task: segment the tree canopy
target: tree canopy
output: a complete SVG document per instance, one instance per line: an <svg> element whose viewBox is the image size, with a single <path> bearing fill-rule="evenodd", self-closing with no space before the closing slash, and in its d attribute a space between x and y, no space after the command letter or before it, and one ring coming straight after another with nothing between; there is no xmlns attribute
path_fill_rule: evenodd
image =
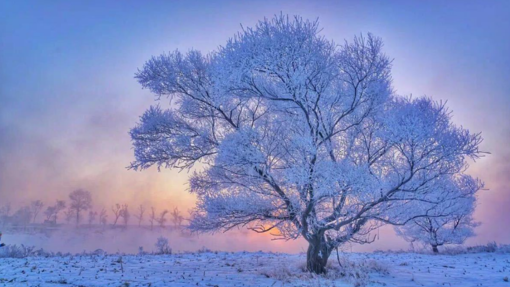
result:
<svg viewBox="0 0 510 287"><path fill-rule="evenodd" d="M426 97L412 98L395 95L392 87L391 68L392 61L382 51L383 41L369 33L339 45L321 36L318 22L280 15L261 21L253 28L245 28L217 50L207 55L195 50L184 53L176 51L151 58L135 76L141 85L159 96L169 96L172 103L168 108L153 105L141 116L140 121L131 131L135 154L131 169L143 169L153 166L183 169L197 167L189 181L189 190L199 198L190 223L192 229L200 231L226 230L239 226L247 226L257 232L274 231L280 238L293 239L301 236L309 242L308 270L321 273L332 250L347 241L371 242L370 232L382 224L402 224L426 214L447 196L439 187L465 171L467 159L477 159L481 154L478 148L481 135L452 124L450 112L444 104Z"/></svg>

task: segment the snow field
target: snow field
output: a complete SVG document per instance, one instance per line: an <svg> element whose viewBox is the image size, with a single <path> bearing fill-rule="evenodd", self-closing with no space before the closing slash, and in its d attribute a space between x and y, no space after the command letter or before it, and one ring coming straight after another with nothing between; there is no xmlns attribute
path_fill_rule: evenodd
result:
<svg viewBox="0 0 510 287"><path fill-rule="evenodd" d="M273 286L416 286L510 286L510 282L506 281L510 275L510 254L485 253L454 255L432 255L408 253L345 253L340 255L340 268L335 254L330 258L328 275L318 276L303 272L305 256L299 255L264 253L216 253L191 253L167 255L98 255L54 257L4 258L0 260L0 286L153 286Z"/></svg>

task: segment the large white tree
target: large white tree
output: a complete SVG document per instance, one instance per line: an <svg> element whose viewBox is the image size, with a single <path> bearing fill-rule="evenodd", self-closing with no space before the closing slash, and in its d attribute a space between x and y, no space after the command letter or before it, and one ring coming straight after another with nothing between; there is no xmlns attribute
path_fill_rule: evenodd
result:
<svg viewBox="0 0 510 287"><path fill-rule="evenodd" d="M430 246L435 254L438 252L438 247L447 244L462 244L469 237L474 235L474 229L479 223L475 221L472 216L474 211L476 202L475 193L482 188L483 184L467 176L457 176L441 184L436 191L438 195L441 195L441 201L434 208L427 211L423 217L414 218L403 226L399 226L395 228L398 235L402 236L407 242L418 242Z"/></svg>
<svg viewBox="0 0 510 287"><path fill-rule="evenodd" d="M136 158L130 168L143 169L153 166L172 168L196 168L189 181L190 190L199 200L189 226L198 231L226 230L239 226L247 226L257 232L273 231L283 239L303 238L308 242L307 267L311 272L322 273L332 250L347 241L370 242L369 232L385 223L401 224L423 215L439 202L435 187L444 181L463 172L468 158L478 158L481 137L451 123L450 113L444 105L427 98L412 99L395 96L392 89L391 60L382 53L382 40L371 35L355 37L353 41L338 45L321 36L318 22L281 16L261 21L253 28L244 29L216 51L206 55L194 50L184 53L177 51L151 58L135 76L141 84L159 96L170 96L172 105L165 109L158 105L148 108L131 132Z"/></svg>

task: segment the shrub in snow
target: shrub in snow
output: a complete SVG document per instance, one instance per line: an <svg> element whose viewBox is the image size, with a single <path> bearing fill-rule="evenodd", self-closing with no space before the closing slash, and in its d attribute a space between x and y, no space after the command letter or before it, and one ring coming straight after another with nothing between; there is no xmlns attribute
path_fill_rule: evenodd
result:
<svg viewBox="0 0 510 287"><path fill-rule="evenodd" d="M0 249L0 258L23 258L37 256L50 256L54 255L52 253L48 253L41 249L36 250L35 247L31 246L26 246L22 244L20 246L16 245L6 245L1 248Z"/></svg>
<svg viewBox="0 0 510 287"><path fill-rule="evenodd" d="M340 257L338 262L331 262L328 264L329 268L326 276L332 279L339 278L343 278L355 286L364 286L368 284L370 277L370 273L389 274L389 270L388 267L375 260L371 259L367 259L351 260L345 257Z"/></svg>
<svg viewBox="0 0 510 287"><path fill-rule="evenodd" d="M159 237L155 245L157 249L156 254L172 254L172 250L169 246L168 239L164 237Z"/></svg>
<svg viewBox="0 0 510 287"><path fill-rule="evenodd" d="M476 253L499 253L503 254L510 253L510 245L506 244L498 244L495 242L490 242L485 245L466 246L447 246L442 250L442 254L451 255L463 254Z"/></svg>
<svg viewBox="0 0 510 287"><path fill-rule="evenodd" d="M197 253L201 254L202 253L213 253L213 251L212 250L207 248L204 245L203 247L197 250Z"/></svg>
<svg viewBox="0 0 510 287"><path fill-rule="evenodd" d="M496 252L499 253L510 253L510 244L500 244L500 246L499 244Z"/></svg>
<svg viewBox="0 0 510 287"><path fill-rule="evenodd" d="M138 255L141 256L142 256L149 254L145 251L144 250L143 246L139 246L138 251Z"/></svg>
<svg viewBox="0 0 510 287"><path fill-rule="evenodd" d="M97 250L87 253L88 252L83 252L83 255L91 255L102 256L107 255L107 252L102 249L95 249Z"/></svg>
<svg viewBox="0 0 510 287"><path fill-rule="evenodd" d="M495 252L498 250L498 246L496 242L490 242L485 245L481 245L471 246L467 247L467 251L470 253L479 253L488 252L490 253Z"/></svg>
<svg viewBox="0 0 510 287"><path fill-rule="evenodd" d="M322 274L332 250L350 241L371 242L370 232L384 224L401 224L423 215L441 201L440 186L451 178L463 174L467 160L479 158L481 136L453 124L450 112L444 103L425 98L406 98L395 95L391 78L391 60L382 51L382 40L372 35L355 37L353 41L337 45L320 34L319 22L281 15L261 21L253 28L245 29L208 56L192 49L186 54L176 51L151 58L135 76L141 85L159 96L165 95L175 100L167 110L158 105L150 107L131 131L135 157L132 169L145 169L151 166L186 169L199 164L202 168L190 177L190 191L197 196L197 205L190 222L190 228L195 231L210 232L252 224L251 230L259 233L273 231L285 239L304 238L308 243L307 270Z"/></svg>
<svg viewBox="0 0 510 287"><path fill-rule="evenodd" d="M283 265L283 264L275 267L269 268L261 271L261 274L267 277L268 278L272 278L277 280L286 282L290 282L290 279L294 279L299 278L304 275L303 270L293 270L287 265ZM305 275L307 278L308 276Z"/></svg>
<svg viewBox="0 0 510 287"><path fill-rule="evenodd" d="M441 253L447 255L453 255L464 254L468 253L466 247L462 246L446 246L442 249ZM426 250L429 252L431 252L427 250L429 249Z"/></svg>
<svg viewBox="0 0 510 287"><path fill-rule="evenodd" d="M289 283L297 279L305 281L309 281L313 282L321 278L336 280L340 279L347 282L351 283L355 286L366 286L370 281L370 273L389 274L388 267L374 260L369 259L351 260L345 257L340 257L340 262L334 261L328 262L325 274L318 276L307 272L307 266L306 262L299 264L282 264L263 269L260 273L268 278L272 278L281 281Z"/></svg>

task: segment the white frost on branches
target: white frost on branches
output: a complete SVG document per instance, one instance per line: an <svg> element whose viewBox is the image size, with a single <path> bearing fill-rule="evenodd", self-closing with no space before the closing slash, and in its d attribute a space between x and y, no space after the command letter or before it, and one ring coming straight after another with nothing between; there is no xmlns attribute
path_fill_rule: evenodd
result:
<svg viewBox="0 0 510 287"><path fill-rule="evenodd" d="M447 244L462 244L469 237L474 236L474 229L479 223L474 221L472 215L476 204L475 193L483 187L482 183L467 176L459 176L443 183L437 193L439 203L432 209L425 212L426 215L412 220L403 226L396 227L397 234L403 237L406 241L413 242L417 241L432 247L433 251L438 252L437 247Z"/></svg>
<svg viewBox="0 0 510 287"><path fill-rule="evenodd" d="M339 46L321 36L317 21L307 21L297 17L277 16L258 23L257 27L245 29L213 53L205 55L193 50L184 54L178 51L151 58L135 76L142 85L160 96L168 96L174 101L167 110L157 105L147 110L131 133L136 159L130 166L134 169L144 169L152 166L187 169L202 163L190 179L190 191L198 196L198 204L192 215L190 228L201 231L227 230L234 227L247 225L257 232L274 231L285 240L302 236L310 243L309 256L328 257L332 249L348 241L370 242L369 233L383 223L402 224L424 215L441 202L438 185L463 175L467 159L477 159L481 154L478 149L481 137L453 124L450 113L443 103L426 98L405 98L394 95L391 83L391 61L382 51L382 40L370 34L358 37Z"/></svg>

